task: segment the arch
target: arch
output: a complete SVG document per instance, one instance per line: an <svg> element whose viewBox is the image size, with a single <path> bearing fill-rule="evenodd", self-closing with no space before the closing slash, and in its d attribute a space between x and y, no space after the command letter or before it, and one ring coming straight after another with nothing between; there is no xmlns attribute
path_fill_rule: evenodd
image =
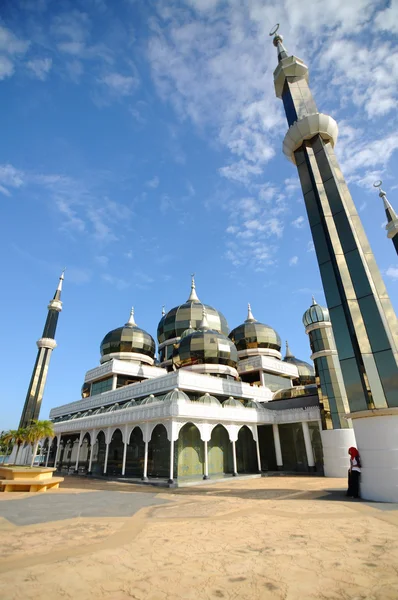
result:
<svg viewBox="0 0 398 600"><path fill-rule="evenodd" d="M227 429L222 424L218 424L212 428L210 441L208 443L208 457L209 475L232 473L233 471L232 447Z"/></svg>
<svg viewBox="0 0 398 600"><path fill-rule="evenodd" d="M107 431L106 429L100 429L96 432L96 436L95 437L97 441L98 439L98 437L101 432L104 436L106 441Z"/></svg>
<svg viewBox="0 0 398 600"><path fill-rule="evenodd" d="M107 441L110 443L115 432L119 430L122 436L122 440L124 443L124 432L125 428L123 425L123 428L119 426L116 426L112 428L108 428L107 433Z"/></svg>
<svg viewBox="0 0 398 600"><path fill-rule="evenodd" d="M102 475L103 473L105 461L106 443L106 438L105 434L103 430L99 430L96 434L95 441L92 447L92 451L93 455L91 471L94 475Z"/></svg>
<svg viewBox="0 0 398 600"><path fill-rule="evenodd" d="M128 426L127 433L127 442L129 445L130 441L132 432L137 428L141 430L142 436L144 436L145 431L144 427L139 424L134 424L136 425Z"/></svg>
<svg viewBox="0 0 398 600"><path fill-rule="evenodd" d="M166 426L160 423L153 427L150 440L148 446L148 476L151 477L168 478L170 465L169 462L170 458L170 443L168 439Z"/></svg>
<svg viewBox="0 0 398 600"><path fill-rule="evenodd" d="M143 473L145 448L144 438L142 428L137 425L130 432L128 436L128 441L126 457L125 474L128 477L141 477Z"/></svg>
<svg viewBox="0 0 398 600"><path fill-rule="evenodd" d="M237 469L237 473L258 473L258 468L256 444L253 437L253 433L248 426L245 425L240 428L236 445Z"/></svg>
<svg viewBox="0 0 398 600"><path fill-rule="evenodd" d="M86 437L87 435L89 438L90 445L91 445L92 437L92 432L85 430L87 431L83 431L81 435L81 442L82 444Z"/></svg>
<svg viewBox="0 0 398 600"><path fill-rule="evenodd" d="M188 422L181 427L176 445L175 459L177 468L176 472L178 477L194 477L203 476L204 472L204 445L202 441L199 428L193 422Z"/></svg>
<svg viewBox="0 0 398 600"><path fill-rule="evenodd" d="M124 448L123 435L121 429L117 427L109 435L109 440L110 440L108 453L107 474L111 475L121 475L122 471L122 465Z"/></svg>

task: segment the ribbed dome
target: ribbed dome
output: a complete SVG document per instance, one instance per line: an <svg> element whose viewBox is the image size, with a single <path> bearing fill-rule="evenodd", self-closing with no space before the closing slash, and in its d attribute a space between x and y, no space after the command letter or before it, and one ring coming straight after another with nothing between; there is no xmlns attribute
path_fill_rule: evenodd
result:
<svg viewBox="0 0 398 600"><path fill-rule="evenodd" d="M100 349L102 361L108 360L106 356L117 354L119 359L130 360L134 359L133 355L138 354L149 357L150 360L144 361L152 364L155 354L155 342L150 334L137 326L134 320L134 309L132 309L129 320L124 326L115 329L106 334L101 343ZM109 359L113 357L109 356Z"/></svg>
<svg viewBox="0 0 398 600"><path fill-rule="evenodd" d="M328 309L317 304L313 296L312 300L313 302L309 309L304 313L303 318L303 323L305 327L316 323L323 322L329 322L330 318Z"/></svg>
<svg viewBox="0 0 398 600"><path fill-rule="evenodd" d="M190 329L197 329L202 319L203 306L206 309L209 326L215 331L228 335L229 330L227 322L223 314L212 307L201 303L198 298L196 292L194 279L192 277L191 291L190 295L186 303L171 309L160 321L158 325L157 334L159 345L170 339L182 336L185 330Z"/></svg>
<svg viewBox="0 0 398 600"><path fill-rule="evenodd" d="M253 317L251 310L250 303L248 306L248 316L245 322L233 329L229 335L229 337L235 344L238 350L241 351L251 349L271 349L280 352L281 348L281 339L278 333L270 326L259 322Z"/></svg>
<svg viewBox="0 0 398 600"><path fill-rule="evenodd" d="M158 398L156 397L152 394L149 395L149 396L145 398L141 401L141 405L151 404L153 403L157 403L161 401L161 398Z"/></svg>
<svg viewBox="0 0 398 600"><path fill-rule="evenodd" d="M293 381L293 385L309 385L315 383L315 372L314 367L310 364L297 358L291 353L287 341L286 344L286 353L285 357L283 361L288 363L293 364L297 367L299 378Z"/></svg>
<svg viewBox="0 0 398 600"><path fill-rule="evenodd" d="M174 388L174 389L166 394L164 398L164 402L171 402L169 403L176 402L182 400L186 402L190 402L190 399L186 393L181 390L177 389L179 388Z"/></svg>
<svg viewBox="0 0 398 600"><path fill-rule="evenodd" d="M200 397L196 402L210 406L211 405L220 407L221 405L220 401L215 397L209 394L210 393L206 393Z"/></svg>
<svg viewBox="0 0 398 600"><path fill-rule="evenodd" d="M224 408L229 407L241 408L243 409L245 408L243 404L238 400L231 396L225 401L224 401L222 405Z"/></svg>
<svg viewBox="0 0 398 600"><path fill-rule="evenodd" d="M309 384L311 385L300 386L296 386L279 390L273 395L273 400L278 400L287 399L298 398L306 396L316 395L318 394L317 389L317 384Z"/></svg>
<svg viewBox="0 0 398 600"><path fill-rule="evenodd" d="M173 365L177 368L203 364L224 365L236 369L238 358L236 347L230 339L217 331L208 328L204 325L202 320L199 324L199 329L181 339L173 354Z"/></svg>

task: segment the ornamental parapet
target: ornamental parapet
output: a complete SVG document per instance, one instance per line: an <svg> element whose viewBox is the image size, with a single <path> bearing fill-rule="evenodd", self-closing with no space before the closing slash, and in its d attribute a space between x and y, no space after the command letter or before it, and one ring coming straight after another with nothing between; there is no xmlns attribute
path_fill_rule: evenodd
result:
<svg viewBox="0 0 398 600"><path fill-rule="evenodd" d="M324 141L329 141L334 148L338 135L338 126L336 122L331 116L320 113L316 113L307 116L297 121L290 126L283 142L283 152L292 163L296 164L294 152L302 145L304 141L312 138L316 135L320 135Z"/></svg>

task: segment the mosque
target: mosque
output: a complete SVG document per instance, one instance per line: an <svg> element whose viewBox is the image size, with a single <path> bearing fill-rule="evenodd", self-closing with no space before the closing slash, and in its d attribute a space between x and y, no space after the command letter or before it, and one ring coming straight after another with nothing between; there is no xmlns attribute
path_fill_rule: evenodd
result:
<svg viewBox="0 0 398 600"><path fill-rule="evenodd" d="M246 320L230 331L224 315L216 309L199 301L193 277L188 300L163 314L157 328L158 360L154 338L136 324L133 309L126 324L107 333L100 344L100 365L86 373L80 400L52 409L50 414L56 435L46 452L46 461L49 466L56 464L60 471L146 480L151 479L166 480L171 484L238 474L257 474L265 471L324 472L321 432L327 421L324 405L319 402L314 366L294 357L287 346L285 358L281 355L281 339L276 330L254 318L249 304ZM328 319L328 311L314 304L305 318Z"/></svg>

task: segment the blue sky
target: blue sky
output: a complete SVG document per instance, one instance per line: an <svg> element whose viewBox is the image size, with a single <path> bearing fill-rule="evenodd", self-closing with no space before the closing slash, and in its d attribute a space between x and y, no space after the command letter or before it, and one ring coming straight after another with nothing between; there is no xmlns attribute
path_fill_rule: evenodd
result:
<svg viewBox="0 0 398 600"><path fill-rule="evenodd" d="M137 323L155 336L162 305L169 309L188 298L191 271L196 273L198 297L224 312L231 328L244 321L248 300L257 319L273 326L299 358L308 359L310 351L301 318L314 293L319 303L325 302L295 167L282 155L281 146L287 127L281 101L275 97L272 76L277 56L267 32L279 21L288 51L302 57L310 67L310 81L319 109L337 119L340 132L336 150L395 307L398 303L398 261L391 242L385 237L383 206L371 184L380 177L391 201L398 209L398 124L396 106L398 87L398 2L307 0L305 12L296 0L267 1L169 0L3 0L0 24L0 169L2 317L2 429L17 426L46 314L46 306L55 289L61 268L67 266L61 315L41 415L44 419L52 406L78 399L85 371L98 365L100 340L109 330L126 322L131 305L135 306Z"/></svg>

